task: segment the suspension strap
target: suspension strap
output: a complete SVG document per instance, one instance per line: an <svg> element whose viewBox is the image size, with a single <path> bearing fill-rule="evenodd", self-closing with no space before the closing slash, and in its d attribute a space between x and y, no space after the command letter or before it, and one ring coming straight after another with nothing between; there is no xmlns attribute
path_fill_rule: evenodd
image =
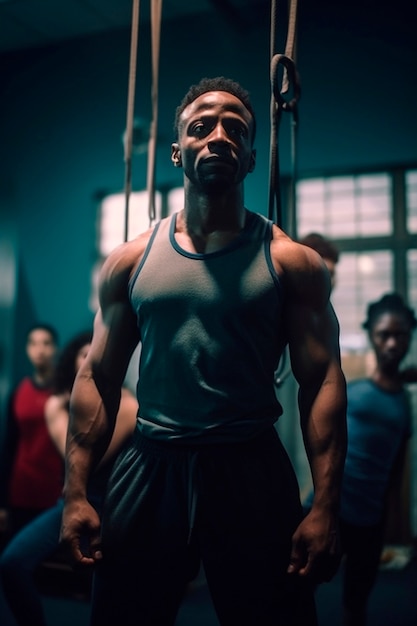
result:
<svg viewBox="0 0 417 626"><path fill-rule="evenodd" d="M124 148L125 176L125 205L124 228L124 240L127 241L128 237L129 207L129 202L132 186L132 158L133 136L134 102L135 96L137 51L138 39L140 0L133 0L132 11L131 38L128 90L127 115L126 130Z"/></svg>
<svg viewBox="0 0 417 626"><path fill-rule="evenodd" d="M152 88L151 92L152 102L152 117L148 147L147 183L148 199L148 213L150 226L155 219L156 214L155 203L155 169L157 144L158 126L159 61L160 45L161 16L162 14L162 0L151 0L151 25L152 47Z"/></svg>
<svg viewBox="0 0 417 626"><path fill-rule="evenodd" d="M151 90L152 108L152 118L148 143L147 185L148 199L148 212L150 224L155 218L155 169L158 127L158 101L159 67L160 36L162 7L162 0L151 0L151 34L152 56L152 86ZM133 0L132 11L131 40L129 73L127 114L125 148L124 158L125 164L125 204L124 241L128 240L129 216L129 201L132 188L132 159L133 137L134 103L135 96L137 56L140 0Z"/></svg>
<svg viewBox="0 0 417 626"><path fill-rule="evenodd" d="M292 236L295 236L295 181L296 159L296 136L298 124L298 109L297 104L301 94L300 84L294 61L296 34L297 0L290 0L287 39L285 49L285 54L275 54L275 47L277 12L276 0L272 0L271 7L271 61L270 70L271 90L270 113L271 123L269 205L268 217L280 226L282 225L282 207L279 186L279 179L280 175L278 141L279 127L283 110L292 114L291 152L292 172L292 186L289 203L289 218L288 222ZM285 99L283 94L291 93L289 99Z"/></svg>

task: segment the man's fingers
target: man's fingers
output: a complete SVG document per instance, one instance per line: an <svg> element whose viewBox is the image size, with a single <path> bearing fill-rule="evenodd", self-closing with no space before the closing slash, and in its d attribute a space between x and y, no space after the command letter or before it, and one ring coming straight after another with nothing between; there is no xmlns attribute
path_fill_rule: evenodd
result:
<svg viewBox="0 0 417 626"><path fill-rule="evenodd" d="M300 544L294 541L290 557L289 565L287 571L290 574L299 572L305 566L306 560L306 556L301 548Z"/></svg>
<svg viewBox="0 0 417 626"><path fill-rule="evenodd" d="M69 541L73 557L77 563L88 565L94 564L94 562L102 558L101 543L99 534L95 534L92 536L87 533L86 535L81 534L76 536Z"/></svg>
<svg viewBox="0 0 417 626"><path fill-rule="evenodd" d="M301 566L298 573L302 576L306 576L311 574L313 570L314 562L309 553L308 556L307 561L304 566Z"/></svg>
<svg viewBox="0 0 417 626"><path fill-rule="evenodd" d="M86 556L82 551L80 547L80 538L76 537L70 541L71 552L74 559L76 563L81 563L86 564L89 562L94 562L91 558Z"/></svg>
<svg viewBox="0 0 417 626"><path fill-rule="evenodd" d="M89 549L89 553L91 557L94 561L100 560L102 558L102 554L100 537L98 536L96 537L91 539L90 542Z"/></svg>

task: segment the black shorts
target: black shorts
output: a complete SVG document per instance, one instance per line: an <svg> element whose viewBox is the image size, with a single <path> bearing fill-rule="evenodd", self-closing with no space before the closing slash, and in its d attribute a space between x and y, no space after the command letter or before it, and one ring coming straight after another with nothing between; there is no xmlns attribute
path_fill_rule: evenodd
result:
<svg viewBox="0 0 417 626"><path fill-rule="evenodd" d="M233 626L308 626L316 624L313 591L305 580L287 575L292 535L302 517L298 486L292 466L274 428L251 440L232 444L182 446L178 444L153 442L137 433L132 444L117 460L110 479L104 508L102 537L103 559L96 571L91 622L96 626L115 624L148 626L173 624L192 570L202 560L214 606L221 624Z"/></svg>

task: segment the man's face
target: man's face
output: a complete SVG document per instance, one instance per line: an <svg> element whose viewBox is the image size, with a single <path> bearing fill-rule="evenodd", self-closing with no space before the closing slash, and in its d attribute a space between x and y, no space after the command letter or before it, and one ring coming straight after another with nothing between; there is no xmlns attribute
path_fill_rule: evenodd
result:
<svg viewBox="0 0 417 626"><path fill-rule="evenodd" d="M184 109L179 119L179 142L172 145L172 160L176 166L182 166L186 177L192 183L201 189L220 189L239 184L255 167L255 152L252 147L253 127L253 117L240 100L227 92L217 91L204 93Z"/></svg>
<svg viewBox="0 0 417 626"><path fill-rule="evenodd" d="M53 363L56 354L57 348L53 338L47 330L41 329L35 329L29 333L26 349L28 357L33 366L33 367L41 369L50 367Z"/></svg>
<svg viewBox="0 0 417 626"><path fill-rule="evenodd" d="M378 364L383 370L390 371L396 371L400 363L407 353L409 348L411 337L411 329L408 321L405 316L399 313L391 313L387 312L378 317L372 327L370 333L370 337L375 353Z"/></svg>

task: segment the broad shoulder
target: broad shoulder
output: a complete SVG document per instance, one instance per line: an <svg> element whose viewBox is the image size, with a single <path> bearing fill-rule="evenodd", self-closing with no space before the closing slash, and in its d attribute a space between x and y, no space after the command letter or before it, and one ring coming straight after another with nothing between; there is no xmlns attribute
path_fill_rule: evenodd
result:
<svg viewBox="0 0 417 626"><path fill-rule="evenodd" d="M111 278L114 274L125 273L133 273L142 258L153 232L154 227L149 229L132 240L121 244L114 249L105 260L101 270L101 276L104 278Z"/></svg>
<svg viewBox="0 0 417 626"><path fill-rule="evenodd" d="M324 303L328 301L330 293L330 276L323 260L319 254L312 249L293 240L280 229L274 225L271 246L271 258L276 272L283 280L292 297L298 300L309 300Z"/></svg>
<svg viewBox="0 0 417 626"><path fill-rule="evenodd" d="M105 260L100 271L99 278L99 288L101 297L105 297L109 293L113 294L117 292L125 293L129 280L133 275L142 258L153 232L154 227L130 241L123 243L114 249Z"/></svg>

